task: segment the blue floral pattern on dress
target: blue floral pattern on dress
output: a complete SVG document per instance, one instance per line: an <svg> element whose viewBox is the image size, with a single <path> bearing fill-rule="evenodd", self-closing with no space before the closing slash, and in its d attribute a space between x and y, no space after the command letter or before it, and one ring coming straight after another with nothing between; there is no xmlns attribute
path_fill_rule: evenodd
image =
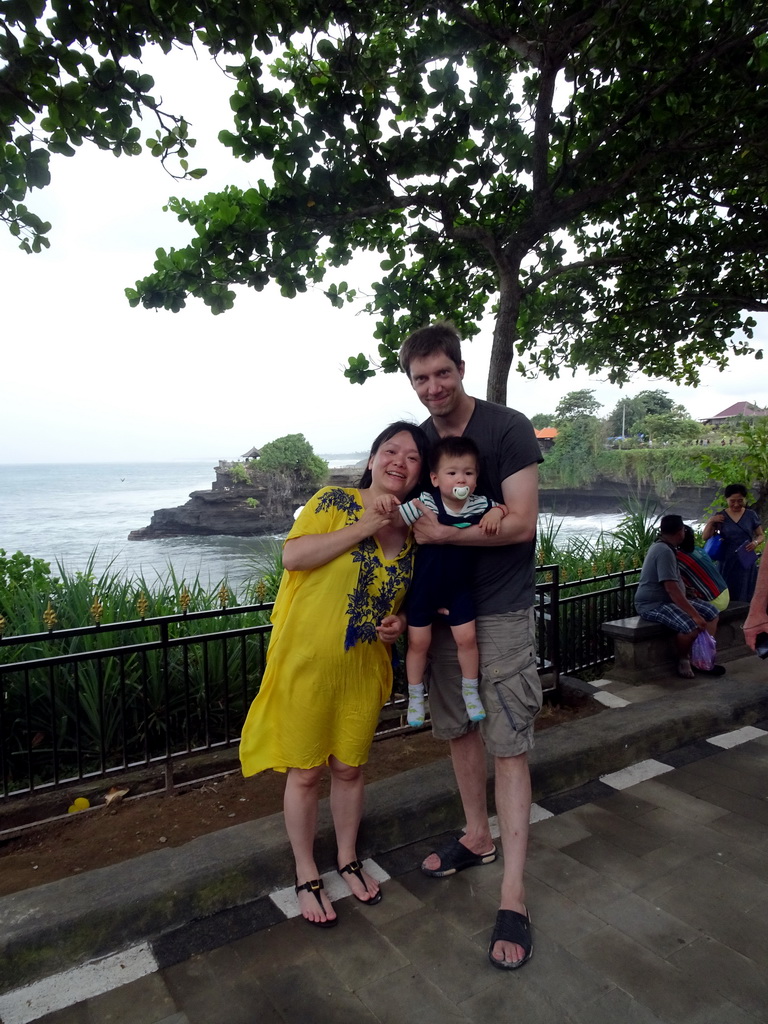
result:
<svg viewBox="0 0 768 1024"><path fill-rule="evenodd" d="M345 637L345 651L360 643L375 643L378 639L376 628L386 616L392 613L398 594L409 586L412 577L413 555L412 547L404 556L397 559L394 564L383 566L386 579L377 578L376 570L381 569L383 564L377 552L376 544L373 538L365 538L358 547L351 552L354 561L360 565L356 589L348 597L347 611L349 622Z"/></svg>
<svg viewBox="0 0 768 1024"><path fill-rule="evenodd" d="M335 508L347 514L348 522L355 522L358 518L357 513L362 511L362 507L352 494L340 488L329 488L320 495L317 502L316 513L327 512Z"/></svg>
<svg viewBox="0 0 768 1024"><path fill-rule="evenodd" d="M392 613L399 595L409 586L412 576L414 550L412 546L390 564L383 564L375 540L370 537L365 539L349 553L359 567L357 583L353 592L348 595L347 615L349 622L345 636L344 649L348 650L360 643L374 643L378 641L377 627L386 616ZM340 488L333 488L322 493L318 499L316 512L327 512L334 508L346 513L349 524L356 521L363 509L353 495ZM377 571L383 568L385 575L383 581Z"/></svg>

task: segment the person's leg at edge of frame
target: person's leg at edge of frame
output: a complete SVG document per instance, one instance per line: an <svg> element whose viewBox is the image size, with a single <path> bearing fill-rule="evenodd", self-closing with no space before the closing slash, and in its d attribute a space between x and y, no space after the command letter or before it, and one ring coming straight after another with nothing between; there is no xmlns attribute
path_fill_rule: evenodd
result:
<svg viewBox="0 0 768 1024"><path fill-rule="evenodd" d="M501 891L500 909L526 914L525 893L523 876L526 859L531 801L531 785L527 753L514 756L495 758L495 799L499 822L502 848L504 853L504 869ZM492 955L499 962L516 963L524 958L525 952L520 946L501 940L493 946Z"/></svg>
<svg viewBox="0 0 768 1024"><path fill-rule="evenodd" d="M286 829L295 860L295 872L298 885L320 877L314 858L314 843L316 832L320 780L323 769L319 767L309 769L289 768L287 775L284 796L284 816ZM299 893L299 902L303 918L311 922L321 922L334 920L336 915L324 891L320 895L322 906L311 892Z"/></svg>
<svg viewBox="0 0 768 1024"><path fill-rule="evenodd" d="M330 808L337 842L337 857L338 869L357 861L356 843L364 804L364 780L362 767L348 765L331 756L329 763L331 770ZM342 877L359 901L368 902L375 899L379 891L379 883L366 872L361 870L363 882L352 872L346 871Z"/></svg>
<svg viewBox="0 0 768 1024"><path fill-rule="evenodd" d="M459 842L474 853L482 855L495 848L489 827L487 803L487 770L485 748L481 734L476 728L457 738L448 740L454 773L458 787L466 822L465 831ZM439 870L441 866L439 855L432 853L423 861L423 867L429 871Z"/></svg>
<svg viewBox="0 0 768 1024"><path fill-rule="evenodd" d="M461 696L461 672L451 631L447 623L441 623L434 626L430 657L430 696L433 732L436 737L448 740L454 774L456 779L466 823L465 830L457 841L468 850L481 857L493 854L487 862L495 858L496 849L490 832L487 803L487 766L485 744L479 729L469 722ZM422 863L422 869L428 873L438 872L445 867L437 853L431 853Z"/></svg>

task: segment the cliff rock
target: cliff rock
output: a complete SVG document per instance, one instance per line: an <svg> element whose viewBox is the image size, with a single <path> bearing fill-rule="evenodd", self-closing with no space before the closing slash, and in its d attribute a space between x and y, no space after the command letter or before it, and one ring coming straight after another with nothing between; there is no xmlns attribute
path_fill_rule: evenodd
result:
<svg viewBox="0 0 768 1024"><path fill-rule="evenodd" d="M318 489L318 484L296 474L259 471L255 464L220 462L215 469L216 478L209 490L192 491L185 505L155 511L148 526L131 531L128 540L142 540L186 536L257 536L287 533L294 521L294 512ZM334 474L333 482L350 483L343 475Z"/></svg>

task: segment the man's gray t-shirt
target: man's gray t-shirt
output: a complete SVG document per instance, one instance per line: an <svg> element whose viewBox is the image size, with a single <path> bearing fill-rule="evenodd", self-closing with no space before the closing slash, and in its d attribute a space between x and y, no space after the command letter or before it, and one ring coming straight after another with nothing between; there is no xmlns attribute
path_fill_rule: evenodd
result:
<svg viewBox="0 0 768 1024"><path fill-rule="evenodd" d="M531 422L517 410L475 398L475 409L462 436L471 438L477 445L480 453L480 466L476 492L487 496L500 503L504 501L501 484L503 480L528 466L544 461ZM477 547L474 562L473 594L478 615L496 614L527 609L534 604L535 539L529 542L495 547ZM432 443L440 439L430 419L421 424Z"/></svg>
<svg viewBox="0 0 768 1024"><path fill-rule="evenodd" d="M663 541L659 540L652 545L643 563L638 587L635 597L635 607L638 613L642 615L643 608L651 608L663 603L672 603L664 585L664 581L681 581L679 566L673 547Z"/></svg>

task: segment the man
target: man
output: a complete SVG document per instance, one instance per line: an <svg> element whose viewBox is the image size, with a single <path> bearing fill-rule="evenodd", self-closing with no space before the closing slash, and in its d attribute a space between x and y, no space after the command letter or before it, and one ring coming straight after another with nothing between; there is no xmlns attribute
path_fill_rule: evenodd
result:
<svg viewBox="0 0 768 1024"><path fill-rule="evenodd" d="M636 610L642 618L660 623L674 630L678 659L678 675L684 678L694 678L689 655L694 641L700 631L705 630L715 637L719 612L708 602L687 598L675 552L685 537L684 523L679 515L671 514L661 517L659 538L650 548L644 560L635 600ZM709 673L721 676L726 670L721 666L714 666Z"/></svg>
<svg viewBox="0 0 768 1024"><path fill-rule="evenodd" d="M536 667L533 621L535 535L538 510L538 463L543 460L530 422L519 412L468 396L463 387L464 367L457 330L450 324L439 323L415 332L402 345L400 363L430 418L422 425L432 441L448 436L468 436L477 443L481 458L477 489L509 509L497 534L487 535L476 525L459 531L439 523L434 513L426 512L414 525L415 540L423 544L465 544L477 547L473 590L477 613L477 637L480 656L480 693L487 717L478 726L469 721L461 695L461 674L449 629L437 622L430 651L429 700L434 736L449 740L453 764L466 819L466 832L427 857L421 869L433 877L445 877L470 866L490 863L497 858L488 823L486 792L486 748L495 760L495 798L505 858L500 906L488 953L492 965L505 969L517 969L530 959L532 946L523 879L532 793L526 752L533 746L534 719L541 706L542 693Z"/></svg>

